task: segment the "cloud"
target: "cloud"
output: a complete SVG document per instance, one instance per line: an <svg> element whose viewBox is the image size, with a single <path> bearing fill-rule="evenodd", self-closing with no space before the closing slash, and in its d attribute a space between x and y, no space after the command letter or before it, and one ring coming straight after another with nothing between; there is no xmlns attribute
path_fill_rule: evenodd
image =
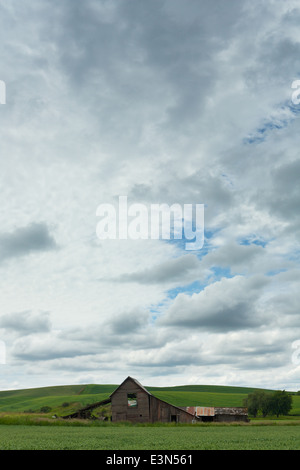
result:
<svg viewBox="0 0 300 470"><path fill-rule="evenodd" d="M131 311L133 312L128 312L116 315L115 317L108 322L108 327L111 331L111 336L115 335L119 335L121 336L126 335L130 335L135 333L139 330L147 325L147 320L149 320L149 313L141 311Z"/></svg>
<svg viewBox="0 0 300 470"><path fill-rule="evenodd" d="M92 351L88 349L88 345L82 346L73 342L72 344L63 341L62 337L58 337L51 334L43 338L35 336L20 338L14 342L11 352L12 357L18 360L22 360L26 363L31 361L38 362L48 362L60 358L72 358L79 357L83 355L87 355L92 353Z"/></svg>
<svg viewBox="0 0 300 470"><path fill-rule="evenodd" d="M236 276L228 279L224 278L208 286L203 290L190 296L183 294L178 295L166 313L161 316L159 323L163 325L175 326L183 328L197 328L201 331L231 331L259 327L264 321L256 307L258 295L269 282L268 280L262 277L245 278L241 276Z"/></svg>
<svg viewBox="0 0 300 470"><path fill-rule="evenodd" d="M231 271L247 271L255 261L258 257L261 262L261 259L264 255L264 247L255 244L245 245L240 245L236 243L230 241L226 244L215 248L206 255L203 259L201 265L207 268L217 266L226 267L230 267Z"/></svg>
<svg viewBox="0 0 300 470"><path fill-rule="evenodd" d="M177 281L184 282L199 269L199 262L196 255L185 255L175 259L166 261L156 266L137 272L128 274L124 274L117 279L116 280L120 282L135 282L143 284L157 284L175 282Z"/></svg>
<svg viewBox="0 0 300 470"><path fill-rule="evenodd" d="M4 233L0 234L0 259L5 260L5 259L14 258L27 255L34 252L39 252L51 250L57 248L56 242L50 233L46 223L33 223L25 227L17 228L10 233Z"/></svg>
<svg viewBox="0 0 300 470"><path fill-rule="evenodd" d="M300 174L300 162L298 158L296 159L282 164L271 170L270 185L271 190L264 199L264 202L267 203L272 213L277 215L291 226L291 228L300 227L299 209L300 199L300 191L298 183Z"/></svg>
<svg viewBox="0 0 300 470"><path fill-rule="evenodd" d="M16 333L19 335L28 335L34 333L42 333L49 332L51 328L51 323L50 316L49 312L34 313L30 311L24 311L22 312L17 312L4 315L0 316L0 328L3 328L8 331Z"/></svg>

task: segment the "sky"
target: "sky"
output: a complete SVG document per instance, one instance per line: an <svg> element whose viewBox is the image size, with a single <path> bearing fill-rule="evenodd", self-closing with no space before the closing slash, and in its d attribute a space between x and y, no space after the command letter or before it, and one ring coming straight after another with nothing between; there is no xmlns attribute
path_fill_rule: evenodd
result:
<svg viewBox="0 0 300 470"><path fill-rule="evenodd" d="M0 0L0 79L5 85L5 103L0 103L0 390L71 384L106 383L119 384L130 374L146 386L168 386L186 384L206 384L300 390L300 242L300 190L299 127L300 105L291 84L300 78L300 7L298 1L209 0L22 0ZM129 238L100 239L97 232L99 204L116 205L120 197L127 197L128 205L138 204L149 209L154 204L202 205L204 212L204 242L200 249L187 250L184 239Z"/></svg>

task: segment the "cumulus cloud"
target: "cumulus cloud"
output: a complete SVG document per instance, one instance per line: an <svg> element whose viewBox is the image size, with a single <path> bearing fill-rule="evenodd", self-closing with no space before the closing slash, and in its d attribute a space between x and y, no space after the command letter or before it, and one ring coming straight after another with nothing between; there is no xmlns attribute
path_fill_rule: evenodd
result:
<svg viewBox="0 0 300 470"><path fill-rule="evenodd" d="M183 0L125 1L88 0L84 2L26 0L16 7L11 1L0 4L0 37L3 47L0 79L6 81L7 103L0 108L1 149L0 180L2 199L0 242L1 333L6 335L9 365L3 388L19 382L19 387L81 381L85 375L95 381L119 382L127 375L135 375L144 383L215 383L274 386L297 387L297 372L291 359L293 341L300 339L298 316L299 294L299 107L291 102L293 80L299 79L300 64L298 27L300 12L297 0L278 3L253 1L209 2L189 1L189 8ZM204 204L205 240L201 250L187 253L181 240L97 240L95 211L99 204L114 201L121 195L128 195L128 203Z"/></svg>
<svg viewBox="0 0 300 470"><path fill-rule="evenodd" d="M197 294L196 292L190 296L183 294L178 295L166 314L159 320L164 324L174 325L187 328L198 328L203 330L228 331L251 328L260 326L264 320L260 315L256 306L258 296L269 281L261 277L248 279L241 276L237 276L232 278L224 278L208 286Z"/></svg>
<svg viewBox="0 0 300 470"><path fill-rule="evenodd" d="M8 314L2 315L0 318L0 328L10 331L19 335L28 335L34 333L43 333L51 331L51 323L50 316L49 312L44 312L36 313L29 311L25 311L23 312L16 312Z"/></svg>
<svg viewBox="0 0 300 470"><path fill-rule="evenodd" d="M28 255L29 253L51 250L57 248L56 243L47 226L45 223L33 223L25 227L16 228L15 230L10 233L4 233L0 234L0 259L4 260L5 259Z"/></svg>
<svg viewBox="0 0 300 470"><path fill-rule="evenodd" d="M172 259L150 268L144 269L143 271L122 275L118 280L121 282L135 282L145 284L154 284L169 283L175 281L180 281L181 283L188 279L199 269L199 261L195 255L185 255L176 259Z"/></svg>

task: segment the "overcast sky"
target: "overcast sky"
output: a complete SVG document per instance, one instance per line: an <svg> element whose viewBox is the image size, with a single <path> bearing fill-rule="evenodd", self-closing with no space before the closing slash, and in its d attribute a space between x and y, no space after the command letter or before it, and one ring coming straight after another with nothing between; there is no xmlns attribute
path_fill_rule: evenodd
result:
<svg viewBox="0 0 300 470"><path fill-rule="evenodd" d="M0 31L1 47L0 78L6 85L6 104L0 104L0 175L1 199L0 222L0 337L2 356L0 367L0 390L80 383L121 383L129 374L145 385L210 384L300 390L300 362L296 347L300 339L299 309L300 301L300 191L299 126L300 106L292 98L292 82L300 78L300 1L216 0L22 0L0 0ZM127 196L129 204L204 204L205 238L202 249L187 251L182 240L125 239L100 240L96 234L98 205L116 203L119 196Z"/></svg>

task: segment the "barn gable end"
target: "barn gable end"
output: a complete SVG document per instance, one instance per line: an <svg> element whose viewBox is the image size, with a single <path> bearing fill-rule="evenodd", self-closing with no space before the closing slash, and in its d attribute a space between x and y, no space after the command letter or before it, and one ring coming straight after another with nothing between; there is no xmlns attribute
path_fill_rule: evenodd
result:
<svg viewBox="0 0 300 470"><path fill-rule="evenodd" d="M191 422L195 420L194 416L185 410L163 401L154 396L135 379L131 377L127 377L117 389L110 395L112 410L112 421L149 422L154 422L158 421L163 422Z"/></svg>

